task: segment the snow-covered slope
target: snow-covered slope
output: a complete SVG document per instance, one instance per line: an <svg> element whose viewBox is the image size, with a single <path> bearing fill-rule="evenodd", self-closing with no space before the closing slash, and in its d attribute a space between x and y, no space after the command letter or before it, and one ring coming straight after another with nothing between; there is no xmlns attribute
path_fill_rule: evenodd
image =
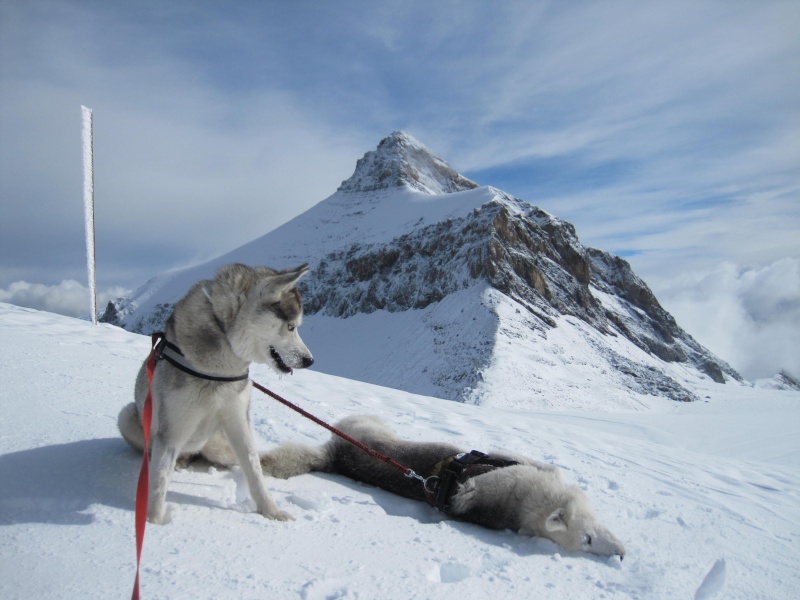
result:
<svg viewBox="0 0 800 600"><path fill-rule="evenodd" d="M303 331L322 371L408 391L478 404L547 407L553 390L541 383L564 379L576 405L596 403L583 392L586 375L605 380L609 405L634 405L641 394L661 395L676 400L698 400L694 381L711 378L719 383L740 381L736 371L696 343L659 304L650 290L623 259L581 245L573 226L528 203L490 187L480 187L460 175L418 141L397 131L358 161L354 174L330 197L275 231L208 263L155 278L106 313L106 320L143 334L160 328L173 305L196 280L212 277L215 269L229 261L285 267L310 262L312 272L301 284L307 317ZM495 395L493 380L514 381L512 395ZM559 340L569 340L569 352L558 352Z"/></svg>
<svg viewBox="0 0 800 600"><path fill-rule="evenodd" d="M550 542L446 520L431 508L337 476L317 474L266 482L279 504L297 518L289 523L269 522L252 512L240 473L199 466L177 472L167 498L173 508L173 523L147 529L142 560L142 592L144 598L302 598L461 599L507 598L776 599L797 597L800 529L800 393L699 382L704 401L682 404L649 396L636 411L594 413L555 403L550 411L472 406L411 394L310 371L279 379L267 368L253 368L254 378L329 422L354 413L378 414L408 439L445 441L480 450L506 449L560 465L568 479L584 489L596 511L627 545L625 561L562 552ZM0 304L0 420L0 599L111 598L130 595L135 567L133 500L141 457L127 447L116 430L117 411L130 401L135 374L148 351L148 338L116 328ZM265 397L253 395L252 422L262 448L282 442L318 443L328 438L325 430ZM585 393L601 404L607 389L599 378Z"/></svg>

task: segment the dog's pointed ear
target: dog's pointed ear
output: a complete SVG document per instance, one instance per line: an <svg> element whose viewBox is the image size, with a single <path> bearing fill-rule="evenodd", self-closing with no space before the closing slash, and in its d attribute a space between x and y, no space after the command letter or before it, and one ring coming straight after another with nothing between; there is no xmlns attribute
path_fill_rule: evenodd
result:
<svg viewBox="0 0 800 600"><path fill-rule="evenodd" d="M272 293L276 295L280 295L296 285L297 281L304 275L310 271L307 262L295 268L280 272L270 278L269 287Z"/></svg>
<svg viewBox="0 0 800 600"><path fill-rule="evenodd" d="M220 268L216 271L214 283L217 287L224 289L230 293L239 294L245 294L254 284L257 279L252 268L243 264L233 263Z"/></svg>
<svg viewBox="0 0 800 600"><path fill-rule="evenodd" d="M565 512L564 508L558 508L549 515L545 522L545 529L549 532L566 531L568 527L566 521L564 520Z"/></svg>
<svg viewBox="0 0 800 600"><path fill-rule="evenodd" d="M254 269L243 264L233 263L222 266L216 271L214 280L211 282L210 289L205 286L204 291L212 305L218 318L226 325L231 323L244 301L248 292L256 283L258 278Z"/></svg>

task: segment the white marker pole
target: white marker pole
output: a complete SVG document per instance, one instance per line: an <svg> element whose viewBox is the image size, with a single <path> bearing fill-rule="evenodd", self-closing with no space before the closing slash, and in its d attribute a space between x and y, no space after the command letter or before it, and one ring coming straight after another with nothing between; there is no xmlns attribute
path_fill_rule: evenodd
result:
<svg viewBox="0 0 800 600"><path fill-rule="evenodd" d="M87 262L92 322L97 325L96 268L95 224L94 211L94 184L93 161L93 111L82 105L82 117L83 126L82 130L83 148L84 183L84 201Z"/></svg>

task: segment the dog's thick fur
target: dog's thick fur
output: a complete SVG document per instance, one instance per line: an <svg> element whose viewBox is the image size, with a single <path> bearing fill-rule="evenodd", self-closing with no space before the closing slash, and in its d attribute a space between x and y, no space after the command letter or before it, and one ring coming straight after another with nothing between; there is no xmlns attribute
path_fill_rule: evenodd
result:
<svg viewBox="0 0 800 600"><path fill-rule="evenodd" d="M302 320L302 304L295 284L308 271L307 264L287 271L232 264L219 268L213 280L200 281L176 304L165 326L166 339L179 347L195 372L223 376L237 376L246 373L251 362L270 364L279 374L310 366L314 360L296 331ZM165 500L169 482L179 456L198 454L215 463L241 466L259 513L270 519L287 520L293 517L278 508L266 489L249 419L251 383L249 379L231 382L210 381L185 373L163 359L156 363L152 384L152 402L150 489L148 520L154 523L166 523L169 517ZM117 421L121 434L131 446L140 451L145 450L141 416L148 386L145 362L138 373L135 388L135 401L122 409Z"/></svg>
<svg viewBox="0 0 800 600"><path fill-rule="evenodd" d="M565 484L557 467L520 456L493 453L492 457L513 460L520 464L496 469L469 479L459 488L453 497L449 514L455 518L476 523L494 529L509 529L521 534L547 538L570 551L583 551L603 556L624 556L624 546L594 515L585 496L579 488ZM286 478L314 471L341 474L415 500L426 501L421 482L410 478L337 436L333 436L330 441L320 447L286 444L262 455L262 466L275 477ZM379 418L363 415L355 415L342 420L335 426L375 450L394 459L426 478L435 464L464 451L460 448L444 443L411 442L399 438Z"/></svg>

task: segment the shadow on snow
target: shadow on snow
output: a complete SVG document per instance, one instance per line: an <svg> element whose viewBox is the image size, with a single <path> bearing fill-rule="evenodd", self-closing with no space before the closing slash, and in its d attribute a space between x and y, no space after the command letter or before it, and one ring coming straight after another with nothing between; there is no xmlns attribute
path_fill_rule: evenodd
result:
<svg viewBox="0 0 800 600"><path fill-rule="evenodd" d="M43 523L73 525L89 524L96 520L90 506L97 504L133 511L135 491L141 459L121 438L102 438L41 447L0 456L0 525L24 523Z"/></svg>

